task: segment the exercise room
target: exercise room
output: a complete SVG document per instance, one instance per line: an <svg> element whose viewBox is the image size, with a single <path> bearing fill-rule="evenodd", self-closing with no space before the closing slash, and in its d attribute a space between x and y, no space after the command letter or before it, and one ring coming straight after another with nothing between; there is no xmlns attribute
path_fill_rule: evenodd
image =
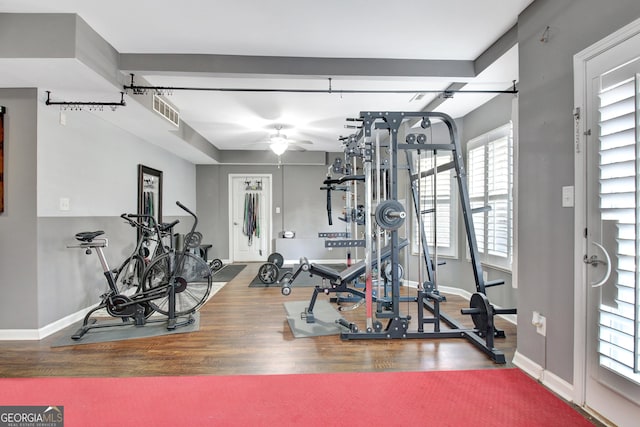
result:
<svg viewBox="0 0 640 427"><path fill-rule="evenodd" d="M640 65L640 2L623 0L535 0L350 2L295 0L184 1L174 5L156 1L0 0L0 290L0 425L59 426L370 425L633 426L640 415L640 273L638 265Z"/></svg>

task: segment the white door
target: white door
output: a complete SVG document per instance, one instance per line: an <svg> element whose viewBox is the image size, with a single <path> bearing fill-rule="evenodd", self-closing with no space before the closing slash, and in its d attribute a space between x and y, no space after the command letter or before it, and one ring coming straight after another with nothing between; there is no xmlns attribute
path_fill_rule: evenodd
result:
<svg viewBox="0 0 640 427"><path fill-rule="evenodd" d="M584 405L620 426L637 425L640 417L640 153L640 35L636 35L596 56L586 62L586 122L587 136L585 149L586 167L586 255L584 259L586 266L586 344L584 391Z"/></svg>
<svg viewBox="0 0 640 427"><path fill-rule="evenodd" d="M233 261L240 262L265 261L270 253L271 239L271 175L250 174L246 175L230 174L229 179L230 189L229 193L230 221L230 241L232 248Z"/></svg>

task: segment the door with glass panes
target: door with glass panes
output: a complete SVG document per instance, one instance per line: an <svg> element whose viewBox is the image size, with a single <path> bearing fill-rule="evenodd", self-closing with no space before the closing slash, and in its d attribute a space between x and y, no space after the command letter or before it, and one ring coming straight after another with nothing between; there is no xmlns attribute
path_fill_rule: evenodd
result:
<svg viewBox="0 0 640 427"><path fill-rule="evenodd" d="M587 106L586 175L586 222L587 254L583 257L586 264L587 314L585 393L585 405L618 425L632 425L638 422L640 411L640 170L639 108L640 104L640 34L586 61Z"/></svg>

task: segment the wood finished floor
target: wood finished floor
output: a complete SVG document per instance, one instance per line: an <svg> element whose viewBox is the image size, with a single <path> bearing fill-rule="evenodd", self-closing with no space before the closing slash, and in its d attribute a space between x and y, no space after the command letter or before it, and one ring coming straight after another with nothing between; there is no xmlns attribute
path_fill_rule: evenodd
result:
<svg viewBox="0 0 640 427"><path fill-rule="evenodd" d="M256 274L260 264L250 263L200 310L200 331L192 333L122 341L51 348L52 344L63 335L59 332L39 341L0 341L0 377L121 377L132 376L274 374L378 371L409 371L504 368L513 366L511 362L516 346L516 326L502 319L496 318L496 325L506 333L506 338L496 340L495 346L505 353L507 364L496 364L467 340L458 338L451 339L360 340L343 341L336 335L311 338L294 338L288 325L283 304L287 301L308 301L312 293L312 287L294 287L291 296L283 297L279 288L248 288L249 284ZM471 318L459 314L461 308L469 306L461 297L447 295L447 302L442 304L442 310L466 325L472 326ZM343 313L346 319L357 322L362 330L364 323L364 306L354 311ZM403 303L401 311L407 313L409 303ZM409 330L415 330L415 325L411 322Z"/></svg>

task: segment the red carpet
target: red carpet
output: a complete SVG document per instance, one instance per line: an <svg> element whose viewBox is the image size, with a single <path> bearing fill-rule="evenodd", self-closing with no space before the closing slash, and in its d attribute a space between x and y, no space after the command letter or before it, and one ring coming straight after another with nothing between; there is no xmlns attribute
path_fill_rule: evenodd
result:
<svg viewBox="0 0 640 427"><path fill-rule="evenodd" d="M592 425L564 402L517 369L494 369L490 370L395 373L349 373L298 375L104 378L54 378L0 379L0 406L35 405L64 407L64 427L89 426L303 426L510 426L588 426Z"/></svg>

